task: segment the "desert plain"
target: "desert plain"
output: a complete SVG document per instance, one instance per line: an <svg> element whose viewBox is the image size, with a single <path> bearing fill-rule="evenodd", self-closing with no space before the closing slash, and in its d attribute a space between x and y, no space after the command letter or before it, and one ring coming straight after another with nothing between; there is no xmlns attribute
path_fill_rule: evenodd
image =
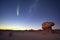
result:
<svg viewBox="0 0 60 40"><path fill-rule="evenodd" d="M0 30L0 40L60 40L60 30L52 30L55 32L51 33L44 33L43 30Z"/></svg>

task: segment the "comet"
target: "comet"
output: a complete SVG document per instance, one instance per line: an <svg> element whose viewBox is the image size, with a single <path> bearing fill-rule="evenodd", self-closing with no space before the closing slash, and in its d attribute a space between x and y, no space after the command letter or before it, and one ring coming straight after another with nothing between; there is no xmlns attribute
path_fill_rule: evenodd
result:
<svg viewBox="0 0 60 40"><path fill-rule="evenodd" d="M19 3L17 6L17 16L19 16Z"/></svg>

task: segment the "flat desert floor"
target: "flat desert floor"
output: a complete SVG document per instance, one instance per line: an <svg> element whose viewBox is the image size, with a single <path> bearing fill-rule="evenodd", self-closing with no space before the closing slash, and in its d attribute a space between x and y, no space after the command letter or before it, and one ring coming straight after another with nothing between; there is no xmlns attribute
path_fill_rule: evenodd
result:
<svg viewBox="0 0 60 40"><path fill-rule="evenodd" d="M41 31L0 31L0 40L60 40L60 31L58 31L55 33L44 33Z"/></svg>

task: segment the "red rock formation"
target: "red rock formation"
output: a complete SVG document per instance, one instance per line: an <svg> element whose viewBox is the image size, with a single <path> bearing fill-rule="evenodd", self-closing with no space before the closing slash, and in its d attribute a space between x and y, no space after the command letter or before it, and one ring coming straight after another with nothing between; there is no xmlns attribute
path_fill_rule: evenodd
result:
<svg viewBox="0 0 60 40"><path fill-rule="evenodd" d="M52 26L56 25L52 22L43 22L42 24L42 28L44 32L52 32Z"/></svg>

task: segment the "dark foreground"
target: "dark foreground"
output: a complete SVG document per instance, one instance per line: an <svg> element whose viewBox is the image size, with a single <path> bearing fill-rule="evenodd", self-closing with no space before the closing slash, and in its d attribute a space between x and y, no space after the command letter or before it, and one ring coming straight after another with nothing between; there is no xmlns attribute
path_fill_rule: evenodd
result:
<svg viewBox="0 0 60 40"><path fill-rule="evenodd" d="M41 31L1 31L0 29L0 40L60 40L60 30L57 30L53 33L44 33Z"/></svg>

